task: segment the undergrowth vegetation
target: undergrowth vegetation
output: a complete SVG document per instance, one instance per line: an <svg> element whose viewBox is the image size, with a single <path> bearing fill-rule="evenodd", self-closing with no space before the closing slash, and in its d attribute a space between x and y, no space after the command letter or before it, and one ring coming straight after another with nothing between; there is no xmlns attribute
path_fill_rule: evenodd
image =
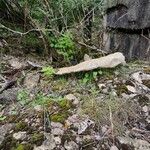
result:
<svg viewBox="0 0 150 150"><path fill-rule="evenodd" d="M1 21L0 30L2 37L8 36L7 43L8 43L6 47L9 47L11 51L14 47L22 49L26 52L30 53L33 52L33 49L40 54L44 53L47 56L51 56L57 61L61 59L65 62L70 63L75 59L79 59L81 54L83 50L81 45L80 47L77 42L82 42L86 44L95 43L94 39L99 40L95 38L100 34L97 32L97 28L101 30L102 24L101 25L97 22L101 22L104 8L105 1L103 0L69 0L63 0L63 3L61 0L53 1L38 1L33 0L31 1L27 0L11 1L5 0L7 1L2 0L0 6L1 11L4 16ZM20 45L11 45L14 41ZM83 49L87 49L86 47ZM81 61L77 60L75 61Z"/></svg>

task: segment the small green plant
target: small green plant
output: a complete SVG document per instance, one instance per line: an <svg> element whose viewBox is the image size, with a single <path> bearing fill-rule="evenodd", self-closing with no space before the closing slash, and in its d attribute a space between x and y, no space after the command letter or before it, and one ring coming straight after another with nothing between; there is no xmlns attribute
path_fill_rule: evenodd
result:
<svg viewBox="0 0 150 150"><path fill-rule="evenodd" d="M42 73L43 71L44 76L47 77L53 77L53 76L55 73L55 71L53 67L43 67L41 71Z"/></svg>
<svg viewBox="0 0 150 150"><path fill-rule="evenodd" d="M6 116L0 115L0 121L4 121L6 118Z"/></svg>
<svg viewBox="0 0 150 150"><path fill-rule="evenodd" d="M29 96L28 92L24 90L20 90L18 93L17 98L18 102L22 105L24 106L25 105L29 102Z"/></svg>
<svg viewBox="0 0 150 150"><path fill-rule="evenodd" d="M93 80L97 81L98 77L99 76L103 74L104 73L100 70L101 71L95 71L86 73L84 76L82 82L83 80L83 83L91 82Z"/></svg>
<svg viewBox="0 0 150 150"><path fill-rule="evenodd" d="M35 97L35 98L31 105L34 106L39 105L43 105L49 102L47 101L50 101L50 98L46 96L42 93L38 93Z"/></svg>
<svg viewBox="0 0 150 150"><path fill-rule="evenodd" d="M72 61L74 54L75 56L75 45L72 39L72 37L71 33L67 32L66 33L62 35L62 36L57 39L59 40L54 40L54 39L52 40L51 47L55 48L57 50L58 54L62 55L63 56L65 61L70 62L71 59Z"/></svg>
<svg viewBox="0 0 150 150"><path fill-rule="evenodd" d="M35 48L40 46L41 42L39 38L37 38L37 35L33 33L29 33L31 34L28 34L22 38L22 42L23 46L27 47L31 47Z"/></svg>

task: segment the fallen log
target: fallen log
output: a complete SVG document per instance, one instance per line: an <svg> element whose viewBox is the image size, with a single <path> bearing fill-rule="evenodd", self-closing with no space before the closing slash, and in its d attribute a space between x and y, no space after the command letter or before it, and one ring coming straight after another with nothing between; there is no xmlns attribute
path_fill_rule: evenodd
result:
<svg viewBox="0 0 150 150"><path fill-rule="evenodd" d="M88 71L99 68L113 68L119 65L120 64L125 64L126 62L125 63L125 58L123 54L119 52L116 52L116 53L108 55L107 56L95 59L88 60L80 63L74 66L59 68L57 72L55 73L58 75L60 75L72 73L86 71Z"/></svg>

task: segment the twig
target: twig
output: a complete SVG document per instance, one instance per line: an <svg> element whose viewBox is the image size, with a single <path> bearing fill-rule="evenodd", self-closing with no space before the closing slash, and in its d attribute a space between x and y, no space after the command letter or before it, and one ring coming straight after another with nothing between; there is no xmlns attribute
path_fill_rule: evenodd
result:
<svg viewBox="0 0 150 150"><path fill-rule="evenodd" d="M112 111L110 105L109 107L109 111L110 115L109 113L110 117L111 129L112 136L113 140L113 145L115 143L114 134L114 127L112 115Z"/></svg>
<svg viewBox="0 0 150 150"><path fill-rule="evenodd" d="M86 47L91 49L94 50L99 51L97 52L102 52L104 54L109 54L107 52L97 48L98 47L88 45L84 43L80 42L77 43L79 44Z"/></svg>
<svg viewBox="0 0 150 150"><path fill-rule="evenodd" d="M44 31L52 31L59 32L54 29L48 29L42 28L44 29L37 28L39 29L33 29L29 30L26 32L22 32L16 31L12 29L7 27L0 23L0 28L5 29L16 34L18 34L22 36L34 31L39 31L37 32Z"/></svg>

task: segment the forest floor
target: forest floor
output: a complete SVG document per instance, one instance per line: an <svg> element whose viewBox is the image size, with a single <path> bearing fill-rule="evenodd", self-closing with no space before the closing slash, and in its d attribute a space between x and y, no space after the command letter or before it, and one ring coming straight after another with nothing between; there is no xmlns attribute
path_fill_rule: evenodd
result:
<svg viewBox="0 0 150 150"><path fill-rule="evenodd" d="M150 150L150 76L150 65L146 62L135 62L129 63L124 66L120 66L113 69L103 69L85 73L80 73L62 76L48 76L41 72L41 66L47 66L48 62L37 59L33 59L2 55L0 59L0 82L1 86L0 95L0 150L119 150Z"/></svg>

